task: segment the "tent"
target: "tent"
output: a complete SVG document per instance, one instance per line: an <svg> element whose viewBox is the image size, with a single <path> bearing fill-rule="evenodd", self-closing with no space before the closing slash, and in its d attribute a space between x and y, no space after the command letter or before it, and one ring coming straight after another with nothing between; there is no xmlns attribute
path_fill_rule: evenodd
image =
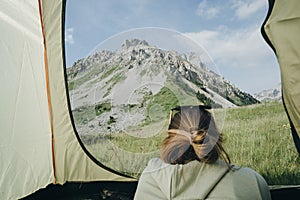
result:
<svg viewBox="0 0 300 200"><path fill-rule="evenodd" d="M0 26L1 30L0 57L1 62L0 85L1 98L0 103L0 125L1 129L0 138L0 199L18 199L29 195L50 184L64 184L68 182L77 182L112 181L130 183L137 181L136 180L106 167L100 163L85 149L76 132L71 114L65 76L64 35L65 0L59 0L54 1L44 0L10 1L6 0L0 2ZM265 25L268 37L275 50L282 68L283 88L285 104L295 131L299 134L294 136L299 142L300 124L300 110L299 94L292 93L300 88L299 76L300 72L299 63L293 63L289 62L299 55L299 49L295 46L300 40L296 38L298 27L293 25L298 20L286 20L282 17L296 17L300 4L295 0L287 2L278 0L274 2L274 7ZM286 27L292 25L294 33L290 31L286 34ZM287 53L292 46L294 54ZM279 9L283 3L285 11ZM286 23L277 23L278 19ZM285 60L284 55L290 56ZM292 16L282 15L288 13ZM298 4L297 8L294 4Z"/></svg>
<svg viewBox="0 0 300 200"><path fill-rule="evenodd" d="M280 66L281 74L283 100L286 111L290 122L292 135L298 152L300 156L300 81L299 79L300 73L300 40L299 36L300 30L300 19L299 21L300 14L299 12L300 2L296 0L287 1L281 0L269 0L269 11L267 17L262 26L262 34L275 53L277 57Z"/></svg>
<svg viewBox="0 0 300 200"><path fill-rule="evenodd" d="M68 96L66 91L64 59L64 17L65 1L30 0L32 1L0 1L0 25L2 38L0 44L1 76L1 104L0 108L1 112L0 123L1 130L0 139L0 199L17 199L32 193L41 188L45 187L51 183L63 184L67 181L89 182L99 180L131 181L135 180L108 169L87 153L75 132L69 110Z"/></svg>

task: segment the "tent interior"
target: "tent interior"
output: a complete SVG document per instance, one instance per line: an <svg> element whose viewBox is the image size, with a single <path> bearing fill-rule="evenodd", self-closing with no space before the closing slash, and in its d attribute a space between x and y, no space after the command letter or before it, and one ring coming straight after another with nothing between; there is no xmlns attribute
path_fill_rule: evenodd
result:
<svg viewBox="0 0 300 200"><path fill-rule="evenodd" d="M160 126L167 126L170 106L180 103L189 104L208 99L196 92L197 98L185 98L180 87L175 86L173 79L155 72L149 72L158 78L154 84L149 78L144 82L128 82L122 74L125 68L119 69L116 65L109 69L89 69L89 65L98 65L95 55L104 60L115 54L108 51L99 52L95 51L84 59L78 59L71 68L66 66L65 38L66 0L49 1L45 0L11 1L4 0L0 4L0 26L1 30L0 55L1 64L0 83L1 100L0 107L1 112L0 119L0 199L133 199L140 174L150 157L160 155L157 147L162 138L160 132L165 131L161 128L156 136L150 134ZM300 66L296 59L300 52L298 35L300 31L298 23L300 4L297 0L287 2L282 0L269 0L269 10L262 27L262 34L275 53L281 70L283 100L280 104L287 121L272 133L283 130L288 134L288 141L281 141L287 145L279 150L271 146L267 146L267 151L276 154L283 152L290 157L279 158L280 161L293 163L288 171L277 174L278 182L266 171L262 174L270 177L270 188L272 199L297 199L300 195L299 169L300 141L300 95L296 91L300 91ZM143 61L129 56L125 52L123 57L115 57L120 64L127 58L135 64L125 66L128 72ZM177 98L176 102L162 104L161 94ZM145 59L151 57L144 51L134 52L130 52ZM144 30L136 29L141 34L157 32L157 28ZM172 31L160 29L159 35L167 38ZM137 124L136 123L142 111L151 113ZM263 148L268 144L267 139L253 142ZM120 34L102 44L106 44L117 39L121 41L122 35ZM146 48L151 49L146 41L134 41ZM115 121L125 116L129 120L127 124ZM130 83L135 87L130 94L126 93ZM140 135L142 125L143 130L149 131L149 135ZM185 46L188 42L191 48L198 49L182 37ZM268 166L268 159L263 160L261 166ZM205 84L200 86L205 93L208 89ZM172 81L165 85L159 80L168 80ZM169 55L175 55L174 52L163 51ZM220 103L216 105L216 113L219 109ZM102 134L95 136L99 129ZM124 45L133 45L125 41ZM277 108L279 104L270 104ZM227 100L225 105L232 105ZM124 33L134 35L131 31ZM113 93L114 89L121 92ZM138 72L144 75L148 72ZM219 115L225 118L225 113ZM137 146L133 151L131 146ZM112 133L119 131L119 135ZM153 52L159 52L156 48Z"/></svg>

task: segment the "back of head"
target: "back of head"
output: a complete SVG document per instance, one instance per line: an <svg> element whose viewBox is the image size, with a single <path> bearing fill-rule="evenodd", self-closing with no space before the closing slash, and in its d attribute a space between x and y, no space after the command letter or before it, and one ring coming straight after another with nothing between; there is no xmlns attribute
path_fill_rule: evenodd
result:
<svg viewBox="0 0 300 200"><path fill-rule="evenodd" d="M202 162L211 163L215 162L221 156L229 166L230 161L227 154L224 150L222 146L222 136L217 129L213 115L208 111L210 107L202 106L183 106L172 109L172 113L177 112L171 118L167 137L163 142L161 157L166 163L175 164L184 164L190 162L188 161L197 160Z"/></svg>

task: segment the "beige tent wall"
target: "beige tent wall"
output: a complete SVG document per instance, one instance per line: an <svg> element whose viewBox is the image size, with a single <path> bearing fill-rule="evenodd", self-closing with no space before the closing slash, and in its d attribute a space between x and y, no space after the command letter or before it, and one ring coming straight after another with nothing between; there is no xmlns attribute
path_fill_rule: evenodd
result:
<svg viewBox="0 0 300 200"><path fill-rule="evenodd" d="M68 181L78 181L82 182L100 180L110 180L125 181L132 180L106 170L97 165L87 156L78 142L73 129L69 113L65 83L63 58L63 39L62 35L63 27L63 14L64 0L42 0L8 1L0 1L0 28L1 32L0 49L1 70L0 75L0 167L0 199L17 199L28 195L54 182L62 184ZM52 134L54 139L52 143Z"/></svg>
<svg viewBox="0 0 300 200"><path fill-rule="evenodd" d="M300 0L276 0L274 4L272 12L267 21L264 27L266 33L272 44L276 50L278 61L280 65L281 73L283 96L287 111L299 137L300 137L300 68L300 36L299 38L300 30Z"/></svg>
<svg viewBox="0 0 300 200"><path fill-rule="evenodd" d="M0 44L0 115L0 199L18 199L46 186L53 181L51 148L49 114L48 110L43 52L43 44L38 6L38 1L5 1L0 1L0 33L1 37Z"/></svg>
<svg viewBox="0 0 300 200"><path fill-rule="evenodd" d="M46 44L48 60L49 76L51 100L51 105L53 117L54 149L56 182L62 184L68 181L83 181L106 180L127 181L132 180L115 174L100 167L96 164L87 156L78 142L73 129L70 118L69 113L66 93L64 72L63 55L62 47L63 43L62 38L62 23L63 1L58 0L54 1L46 1L42 1L43 21L46 40Z"/></svg>

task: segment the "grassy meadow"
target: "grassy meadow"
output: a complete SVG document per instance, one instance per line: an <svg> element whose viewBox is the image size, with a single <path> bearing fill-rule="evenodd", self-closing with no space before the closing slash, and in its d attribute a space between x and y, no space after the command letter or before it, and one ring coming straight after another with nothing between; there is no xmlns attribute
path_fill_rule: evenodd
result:
<svg viewBox="0 0 300 200"><path fill-rule="evenodd" d="M226 113L226 120L222 131L226 140L224 145L233 163L242 166L248 166L259 172L266 180L271 185L285 185L287 184L300 185L300 160L295 148L290 131L290 128L287 117L281 102L273 102L271 103L263 103L259 105L243 107L234 109L228 109Z"/></svg>
<svg viewBox="0 0 300 200"><path fill-rule="evenodd" d="M300 160L298 156L291 136L289 124L281 102L268 102L254 105L236 108L226 109L223 126L221 130L225 139L224 146L234 164L244 167L249 167L257 171L265 178L269 185L300 185ZM114 169L133 176L138 177L150 158L159 156L159 149L162 141L166 134L164 131L154 136L144 138L131 136L125 133L116 135L82 135L81 137L87 148L100 162ZM218 110L215 114L218 115Z"/></svg>

